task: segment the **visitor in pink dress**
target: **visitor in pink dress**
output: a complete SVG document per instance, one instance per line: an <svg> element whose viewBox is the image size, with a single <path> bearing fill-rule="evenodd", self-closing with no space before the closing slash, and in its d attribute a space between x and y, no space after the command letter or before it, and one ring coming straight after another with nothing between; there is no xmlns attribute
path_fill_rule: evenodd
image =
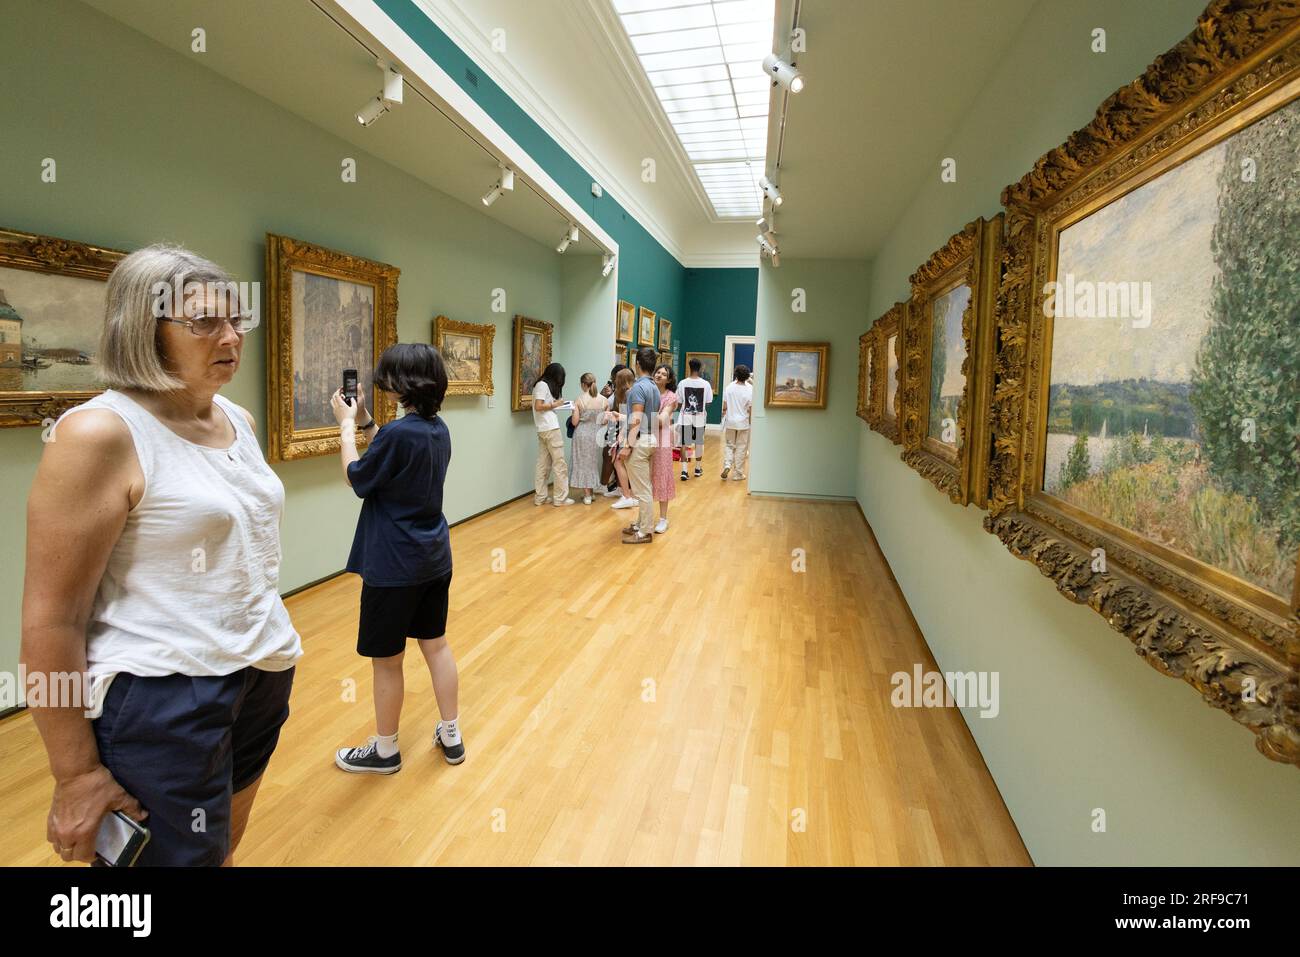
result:
<svg viewBox="0 0 1300 957"><path fill-rule="evenodd" d="M654 379L660 391L660 405L658 414L657 443L652 459L652 483L654 498L658 504L659 518L654 528L654 533L661 534L668 530L668 502L674 498L676 493L673 470L673 441L674 437L673 418L676 401L676 379L673 370L667 364L661 364L655 370Z"/></svg>

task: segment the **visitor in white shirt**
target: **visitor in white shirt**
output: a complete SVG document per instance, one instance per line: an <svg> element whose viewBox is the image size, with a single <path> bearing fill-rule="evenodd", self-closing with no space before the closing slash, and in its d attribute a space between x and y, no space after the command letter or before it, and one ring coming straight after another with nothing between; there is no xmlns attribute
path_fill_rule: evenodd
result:
<svg viewBox="0 0 1300 957"><path fill-rule="evenodd" d="M751 371L744 364L736 366L734 373L734 381L727 385L723 394L724 464L721 476L725 481L731 473L732 480L744 479L752 418L752 385L749 381Z"/></svg>

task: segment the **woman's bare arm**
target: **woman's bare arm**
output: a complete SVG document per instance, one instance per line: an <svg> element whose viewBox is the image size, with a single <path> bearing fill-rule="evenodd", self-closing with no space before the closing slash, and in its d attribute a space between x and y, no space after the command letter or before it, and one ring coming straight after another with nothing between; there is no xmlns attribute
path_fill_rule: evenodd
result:
<svg viewBox="0 0 1300 957"><path fill-rule="evenodd" d="M109 557L124 528L128 513L143 493L143 479L128 428L112 411L94 409L69 415L53 431L43 453L28 500L27 551L23 599L21 659L29 674L44 673L47 688L68 687L67 682L50 682L52 673L83 675L86 667L86 630L93 601ZM82 861L93 856L94 832L104 811L117 807L139 816L139 808L102 767L90 722L85 715L84 685L77 679L84 700L29 702L31 713L45 744L56 786L50 821L51 832Z"/></svg>

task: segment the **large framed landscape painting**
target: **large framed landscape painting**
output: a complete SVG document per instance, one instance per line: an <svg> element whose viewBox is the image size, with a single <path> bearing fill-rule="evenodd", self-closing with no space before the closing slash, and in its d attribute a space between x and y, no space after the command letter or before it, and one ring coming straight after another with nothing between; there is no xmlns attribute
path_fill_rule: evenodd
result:
<svg viewBox="0 0 1300 957"><path fill-rule="evenodd" d="M1262 0L1251 17L1218 17L1223 4L1211 4L1195 32L1102 106L1096 119L1005 191L1008 245L998 324L989 531L1055 581L1059 592L1100 612L1161 673L1181 678L1255 734L1257 748L1269 758L1300 766L1300 592L1296 583L1300 532L1300 159L1300 7Z"/></svg>
<svg viewBox="0 0 1300 957"><path fill-rule="evenodd" d="M70 240L0 228L0 427L36 426L103 391L97 379L94 361L104 320L106 279L126 253Z"/></svg>
<svg viewBox="0 0 1300 957"><path fill-rule="evenodd" d="M478 324L458 321L439 315L433 321L433 341L443 358L448 377L447 395L493 395L492 354L496 326L489 324Z"/></svg>
<svg viewBox="0 0 1300 957"><path fill-rule="evenodd" d="M978 218L952 237L911 276L912 297L902 345L907 385L901 396L901 426L904 460L957 504L986 504L989 449L987 414L993 378L993 321L1000 269L1002 216L989 221Z"/></svg>
<svg viewBox="0 0 1300 957"><path fill-rule="evenodd" d="M514 331L512 353L512 411L532 410L532 391L545 368L551 361L552 339L552 324L517 314L514 318Z"/></svg>
<svg viewBox="0 0 1300 957"><path fill-rule="evenodd" d="M830 343L826 342L768 342L767 373L765 404L768 408L804 408L825 409L827 401L827 375Z"/></svg>
<svg viewBox="0 0 1300 957"><path fill-rule="evenodd" d="M283 236L266 234L267 323L268 460L283 461L336 453L339 448L339 428L330 409L330 397L342 385L343 369L356 368L369 410L380 424L393 420L396 403L373 388L373 371L380 354L395 342L399 268Z"/></svg>

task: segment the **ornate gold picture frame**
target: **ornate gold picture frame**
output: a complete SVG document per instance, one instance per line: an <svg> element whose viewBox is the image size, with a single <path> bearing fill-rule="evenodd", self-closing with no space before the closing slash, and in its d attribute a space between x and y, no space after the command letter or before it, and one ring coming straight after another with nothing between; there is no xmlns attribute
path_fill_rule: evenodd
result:
<svg viewBox="0 0 1300 957"><path fill-rule="evenodd" d="M808 342L774 341L768 343L766 370L765 406L771 408L826 409L830 342Z"/></svg>
<svg viewBox="0 0 1300 957"><path fill-rule="evenodd" d="M495 326L491 324L478 324L453 320L439 314L433 321L433 343L443 356L448 376L447 395L492 395L494 390L492 369Z"/></svg>
<svg viewBox="0 0 1300 957"><path fill-rule="evenodd" d="M902 333L907 321L909 309L909 302L897 302L872 325L875 339L874 358L875 367L873 380L874 394L870 397L866 412L866 420L871 428L897 444L901 444L900 413L901 396L904 388L904 366L902 360Z"/></svg>
<svg viewBox="0 0 1300 957"><path fill-rule="evenodd" d="M874 326L859 337L858 390L858 397L856 415L865 422L869 422L875 384L876 380L875 365L877 331Z"/></svg>
<svg viewBox="0 0 1300 957"><path fill-rule="evenodd" d="M987 499L987 465L990 452L987 415L991 394L994 308L1000 272L1002 215L990 221L975 219L954 236L910 277L912 296L902 342L906 386L901 392L901 432L904 460L956 504L984 506Z"/></svg>
<svg viewBox="0 0 1300 957"><path fill-rule="evenodd" d="M512 361L512 411L532 410L532 392L537 380L551 361L553 324L516 314L513 326Z"/></svg>
<svg viewBox="0 0 1300 957"><path fill-rule="evenodd" d="M656 312L645 307L639 307L639 327L637 345L655 347L657 342L657 316Z"/></svg>
<svg viewBox="0 0 1300 957"><path fill-rule="evenodd" d="M399 268L269 232L266 237L268 461L285 461L339 452L339 429L329 410L329 396L342 385L343 369L355 367L371 413L381 425L395 418L395 401L372 387L373 370L382 352L395 343Z"/></svg>
<svg viewBox="0 0 1300 957"><path fill-rule="evenodd" d="M683 377L689 376L689 364L692 359L699 359L701 363L701 377L709 382L715 396L721 395L720 383L721 367L721 352L685 352L685 362L682 372Z"/></svg>
<svg viewBox="0 0 1300 957"><path fill-rule="evenodd" d="M671 332L672 324L671 320L660 317L658 321L658 332L657 349L662 352L670 352L672 348L671 341Z"/></svg>
<svg viewBox="0 0 1300 957"><path fill-rule="evenodd" d="M636 317L637 312L636 308L632 303L618 299L616 307L616 342L627 344L632 343L635 337Z"/></svg>
<svg viewBox="0 0 1300 957"><path fill-rule="evenodd" d="M1226 144L1219 172L1208 177L1215 240L1202 233L1207 249L1275 270L1295 254L1295 237L1258 229L1219 233L1222 216L1256 215L1265 200L1295 203L1295 194L1277 188L1276 176L1294 176L1296 155L1294 112L1300 101L1300 7L1292 0L1216 0L1199 19L1195 30L1133 82L1104 101L1093 121L1043 157L1019 182L1003 190L1007 235L998 314L989 513L983 525L1016 556L1034 563L1070 600L1092 606L1159 673L1181 679L1254 734L1258 751L1273 760L1300 766L1300 585L1279 594L1192 553L1188 539L1158 540L1066 493L1098 476L1109 481L1112 463L1097 474L1093 416L1073 415L1077 461L1047 468L1049 415L1061 421L1062 391L1051 380L1067 355L1053 339L1069 330L1057 301L1062 234L1094 217L1119 215L1131 193L1167 190L1180 217L1206 199L1205 191L1154 186ZM1181 474L1206 473L1219 485L1209 432L1226 424L1242 426L1236 416L1294 414L1300 400L1294 380L1283 385L1279 403L1230 412L1218 421L1202 418L1189 439L1176 432L1176 464L1152 463L1145 412L1127 444L1136 463L1126 473L1178 484ZM1260 189L1233 203L1248 164L1233 154L1233 138L1267 120L1267 143L1255 139L1246 159L1259 159ZM1233 288L1292 290L1296 271L1284 269L1267 282L1253 283L1246 268ZM1146 354L1178 346L1166 328L1162 340L1129 338L1124 347ZM1231 516L1224 504L1199 508L1211 531L1223 532ZM1202 306L1213 324L1224 314L1252 321L1257 314L1239 306L1223 314ZM1195 388L1211 395L1236 373L1221 372ZM1295 317L1295 298L1288 294L1279 314ZM1197 353L1195 369L1216 357L1212 348ZM1240 348L1260 341L1240 335L1226 339ZM1165 257L1160 268L1176 271L1184 260ZM1215 488L1221 502L1233 501L1231 487ZM1251 241L1271 252L1263 258L1251 255ZM1162 439L1161 462L1170 457L1171 442ZM1290 362L1294 352L1283 350L1279 361ZM1195 513L1190 500L1182 515Z"/></svg>
<svg viewBox="0 0 1300 957"><path fill-rule="evenodd" d="M0 229L0 427L39 426L45 419L56 419L65 411L98 395L103 389L83 387L94 384L93 360L104 321L104 284L125 252L50 236Z"/></svg>

